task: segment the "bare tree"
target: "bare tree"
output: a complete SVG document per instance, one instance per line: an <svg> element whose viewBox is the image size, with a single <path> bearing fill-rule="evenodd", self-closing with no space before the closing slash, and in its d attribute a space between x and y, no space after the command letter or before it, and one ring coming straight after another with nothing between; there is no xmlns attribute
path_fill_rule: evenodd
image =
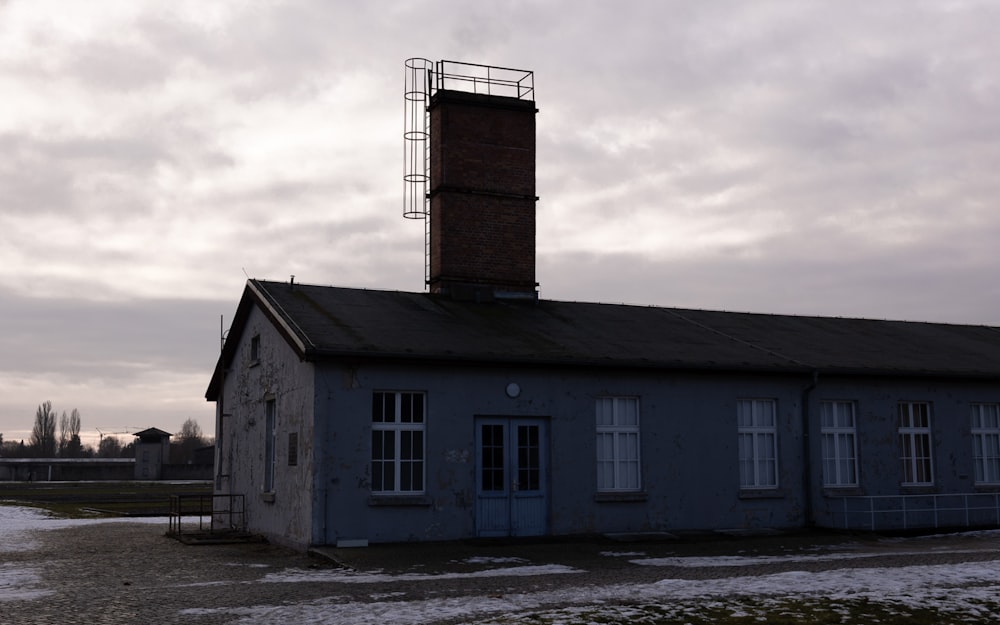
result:
<svg viewBox="0 0 1000 625"><path fill-rule="evenodd" d="M64 456L69 439L69 418L65 410L63 411L59 421L58 454L60 457Z"/></svg>
<svg viewBox="0 0 1000 625"><path fill-rule="evenodd" d="M103 436L100 441L97 452L97 456L101 458L114 458L121 457L124 447L124 445L121 439L115 436Z"/></svg>
<svg viewBox="0 0 1000 625"><path fill-rule="evenodd" d="M171 456L174 462L189 463L194 462L195 456L195 450L211 443L204 435L201 428L195 419L189 418L182 425L181 429L175 436L175 440L171 445L172 449Z"/></svg>
<svg viewBox="0 0 1000 625"><path fill-rule="evenodd" d="M83 448L79 433L81 428L81 420L79 411L74 407L69 417L67 425L67 431L68 437L60 455L71 458L81 457Z"/></svg>
<svg viewBox="0 0 1000 625"><path fill-rule="evenodd" d="M11 441L4 441L0 447L0 457L14 458L29 457L28 449L23 440L19 442Z"/></svg>
<svg viewBox="0 0 1000 625"><path fill-rule="evenodd" d="M47 400L37 407L35 421L30 439L30 445L36 457L54 457L56 450L55 430L56 426L56 415L53 411L51 401Z"/></svg>
<svg viewBox="0 0 1000 625"><path fill-rule="evenodd" d="M201 427L194 418L188 418L182 425L181 431L176 434L177 438L181 440L195 439L201 442L203 439L203 433Z"/></svg>

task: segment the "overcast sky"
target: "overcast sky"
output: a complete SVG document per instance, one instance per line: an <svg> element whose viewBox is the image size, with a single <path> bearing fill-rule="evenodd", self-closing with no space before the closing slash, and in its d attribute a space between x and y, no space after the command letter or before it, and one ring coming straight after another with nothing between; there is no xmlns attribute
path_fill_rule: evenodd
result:
<svg viewBox="0 0 1000 625"><path fill-rule="evenodd" d="M215 412L203 397L219 350L220 316L228 328L247 277L410 291L423 291L423 232L421 223L403 219L402 146L404 60L415 56L534 70L538 112L538 277L542 298L768 312L1000 325L998 266L1000 175L1000 2L990 0L587 1L282 1L0 0L0 429L6 441L28 437L37 405L49 399L58 412L80 409L85 435L158 427L175 433L188 417L212 432Z"/></svg>

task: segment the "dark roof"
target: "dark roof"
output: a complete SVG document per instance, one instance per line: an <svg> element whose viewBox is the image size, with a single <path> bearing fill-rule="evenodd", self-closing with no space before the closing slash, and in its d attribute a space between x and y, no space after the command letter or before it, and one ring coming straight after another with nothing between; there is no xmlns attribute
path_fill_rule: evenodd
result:
<svg viewBox="0 0 1000 625"><path fill-rule="evenodd" d="M465 302L431 294L329 287L251 280L247 285L229 337L238 337L251 305L261 306L304 360L350 357L544 365L627 367L774 372L813 372L849 374L1000 378L1000 327L840 318L757 314L548 300L524 301ZM220 363L227 365L235 347L227 343ZM214 377L209 392L210 399L217 381Z"/></svg>
<svg viewBox="0 0 1000 625"><path fill-rule="evenodd" d="M152 427L135 433L134 436L145 439L152 438L158 438L171 437L172 434L159 429L154 427Z"/></svg>

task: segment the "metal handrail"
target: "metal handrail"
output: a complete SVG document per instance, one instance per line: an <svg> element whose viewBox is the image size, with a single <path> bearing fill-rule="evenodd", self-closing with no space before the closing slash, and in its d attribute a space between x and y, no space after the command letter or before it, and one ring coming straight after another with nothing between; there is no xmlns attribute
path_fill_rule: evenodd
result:
<svg viewBox="0 0 1000 625"><path fill-rule="evenodd" d="M950 494L924 494L869 496L841 496L844 529L865 529L873 531L889 529L903 529L951 527L962 526L1000 526L1000 493L954 493ZM852 524L852 518L868 518L865 524ZM918 515L925 519L931 517L932 523L921 522L914 518ZM863 504L852 508L851 503ZM961 517L960 522L955 522L956 517ZM893 518L900 522L893 523Z"/></svg>
<svg viewBox="0 0 1000 625"><path fill-rule="evenodd" d="M472 93L491 95L509 95L518 99L530 100L534 98L533 71L496 66L444 60L437 62L432 79L435 91L446 89L448 84L470 87Z"/></svg>
<svg viewBox="0 0 1000 625"><path fill-rule="evenodd" d="M198 516L198 532L205 532L204 520L207 516L210 520L207 528L209 533L214 533L217 523L224 526L223 531L235 530L245 532L246 526L245 497L241 494L215 494L211 495L170 495L170 502L168 534L178 536L182 534L182 520L184 516ZM191 501L197 501L196 507L191 505ZM215 502L226 502L220 506Z"/></svg>

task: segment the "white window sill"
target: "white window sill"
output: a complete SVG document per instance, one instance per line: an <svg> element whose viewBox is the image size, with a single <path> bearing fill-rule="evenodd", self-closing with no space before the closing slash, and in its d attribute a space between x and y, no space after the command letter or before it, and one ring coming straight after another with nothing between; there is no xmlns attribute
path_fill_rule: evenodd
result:
<svg viewBox="0 0 1000 625"><path fill-rule="evenodd" d="M617 503L644 502L648 500L648 494L643 491L604 491L595 493L594 501L598 503Z"/></svg>
<svg viewBox="0 0 1000 625"><path fill-rule="evenodd" d="M787 494L778 488L747 488L739 490L739 499L772 499L785 498Z"/></svg>
<svg viewBox="0 0 1000 625"><path fill-rule="evenodd" d="M431 498L427 495L389 494L374 494L369 497L368 505L373 507L388 506L431 506L433 502Z"/></svg>

